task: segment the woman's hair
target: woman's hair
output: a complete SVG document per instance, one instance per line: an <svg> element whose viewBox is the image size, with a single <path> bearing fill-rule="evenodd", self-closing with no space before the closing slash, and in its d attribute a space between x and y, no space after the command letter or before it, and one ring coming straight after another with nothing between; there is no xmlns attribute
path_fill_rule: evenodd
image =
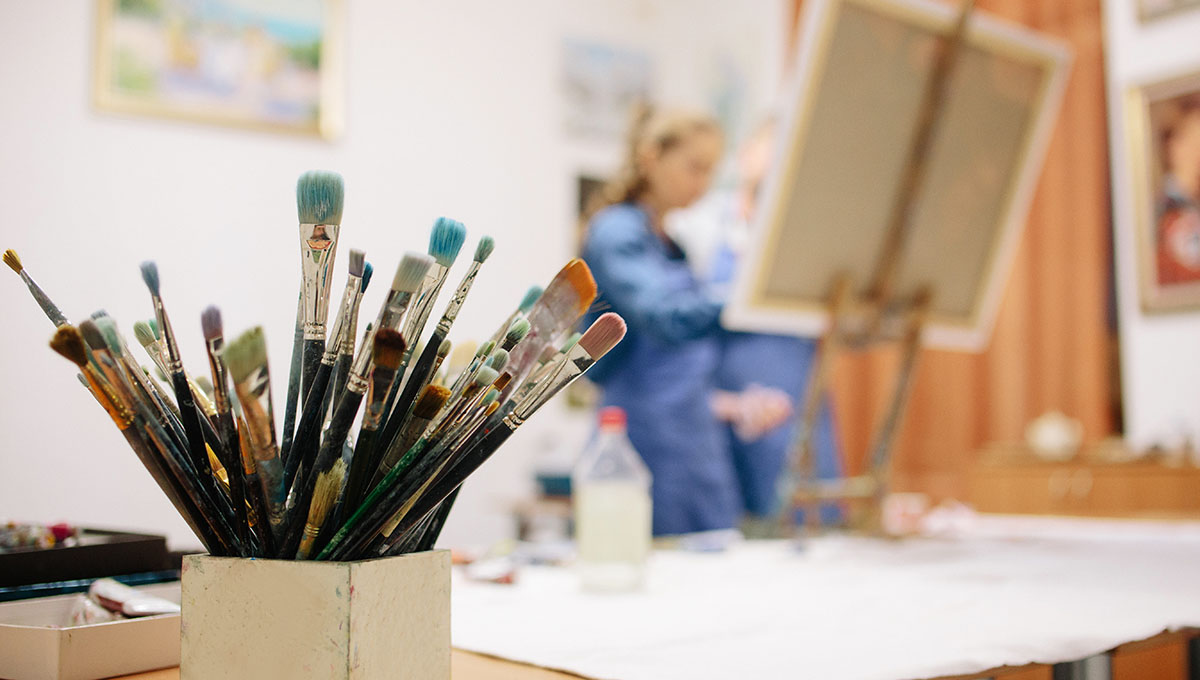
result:
<svg viewBox="0 0 1200 680"><path fill-rule="evenodd" d="M600 190L594 193L588 202L584 218L589 218L601 209L614 204L637 200L647 188L647 181L639 157L649 148L661 154L679 145L696 133L702 132L721 135L720 125L714 118L702 113L683 110L657 111L644 103L636 107L627 140L625 157L619 172Z"/></svg>

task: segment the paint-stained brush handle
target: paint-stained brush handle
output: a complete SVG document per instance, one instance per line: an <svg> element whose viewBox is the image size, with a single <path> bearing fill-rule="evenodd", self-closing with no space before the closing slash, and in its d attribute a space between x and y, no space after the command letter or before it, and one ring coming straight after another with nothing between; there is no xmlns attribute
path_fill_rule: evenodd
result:
<svg viewBox="0 0 1200 680"><path fill-rule="evenodd" d="M388 416L380 435L377 439L371 461L371 470L377 470L384 455L407 422L416 399L430 379L440 345L445 339L445 334L439 331L435 331L409 374L409 378L396 402L395 407Z"/></svg>
<svg viewBox="0 0 1200 680"><path fill-rule="evenodd" d="M303 321L302 292L299 301L298 299L286 398L283 427L281 435L280 454L281 459L286 462L290 457L294 434L295 423L299 408L301 381L301 369L304 337L303 330Z"/></svg>

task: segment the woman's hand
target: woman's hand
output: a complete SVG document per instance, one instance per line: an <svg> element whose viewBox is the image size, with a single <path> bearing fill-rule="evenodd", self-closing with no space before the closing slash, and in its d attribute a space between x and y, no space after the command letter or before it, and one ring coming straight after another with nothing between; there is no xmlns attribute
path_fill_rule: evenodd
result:
<svg viewBox="0 0 1200 680"><path fill-rule="evenodd" d="M730 423L739 439L749 442L759 439L772 430L785 423L794 411L791 399L783 390L752 384L740 392L714 391L711 402L714 414L721 420Z"/></svg>

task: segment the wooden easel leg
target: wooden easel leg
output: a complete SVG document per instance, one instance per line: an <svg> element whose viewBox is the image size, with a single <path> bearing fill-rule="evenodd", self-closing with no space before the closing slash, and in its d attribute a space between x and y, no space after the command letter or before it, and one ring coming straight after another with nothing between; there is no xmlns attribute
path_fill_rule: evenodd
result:
<svg viewBox="0 0 1200 680"><path fill-rule="evenodd" d="M779 513L779 525L782 535L790 534L795 521L795 510L804 509L806 531L811 534L819 530L821 502L811 493L802 493L804 500L797 503L797 485L812 485L816 479L815 469L814 434L822 399L826 394L833 362L840 348L846 309L852 291L849 276L842 275L835 281L829 302L829 325L817 344L814 364L809 374L800 413L800 419L785 473L789 484L781 499Z"/></svg>
<svg viewBox="0 0 1200 680"><path fill-rule="evenodd" d="M902 343L901 362L888 406L877 429L868 460L868 474L874 482L874 493L857 528L875 534L882 534L882 503L890 488L891 462L892 453L898 428L907 403L917 360L921 347L921 337L928 314L932 296L929 288L922 288L915 296L908 311Z"/></svg>

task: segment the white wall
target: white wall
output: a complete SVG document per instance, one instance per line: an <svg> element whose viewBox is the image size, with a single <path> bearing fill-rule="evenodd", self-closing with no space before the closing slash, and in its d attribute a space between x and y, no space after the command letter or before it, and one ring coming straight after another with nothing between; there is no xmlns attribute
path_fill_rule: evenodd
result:
<svg viewBox="0 0 1200 680"><path fill-rule="evenodd" d="M572 252L575 173L581 165L603 170L615 162L618 144L566 144L559 96L561 40L587 37L650 50L657 63L664 98L702 106L711 86L703 60L725 41L762 66L750 73L752 106L769 104L777 80L785 13L779 0L732 3L677 0L392 2L385 0L347 0L347 132L336 143L97 112L90 105L90 56L93 3L0 3L0 85L6 93L0 112L0 185L4 186L0 244L17 249L29 271L73 320L103 307L125 327L152 314L136 264L151 257L159 262L164 296L193 373L207 372L197 316L205 304L220 304L228 336L259 323L267 328L277 395L284 390L298 271L293 189L296 176L308 168L338 169L348 184L342 248L363 247L380 274L363 307L374 311L403 249L424 249L431 220L442 213L463 220L471 231L464 262L479 235L490 232L499 242L451 338L483 337L503 318L531 283L545 283ZM0 464L0 518L162 531L178 546L197 544L103 413L78 384L72 367L46 347L52 328L15 277L4 274L6 337L0 357ZM451 541L486 542L510 530L505 514L512 500L530 492L530 462L549 448L578 446L586 424L556 408L534 419L466 488L444 537Z"/></svg>
<svg viewBox="0 0 1200 680"><path fill-rule="evenodd" d="M1138 24L1133 0L1106 0L1104 5L1111 158L1113 185L1113 217L1126 437L1135 448L1144 448L1154 444L1179 445L1186 436L1195 444L1200 440L1200 313L1145 314L1140 310L1137 276L1137 216L1134 201L1123 106L1126 93L1134 85L1157 81L1187 72L1200 72L1200 11L1190 11L1142 26Z"/></svg>

